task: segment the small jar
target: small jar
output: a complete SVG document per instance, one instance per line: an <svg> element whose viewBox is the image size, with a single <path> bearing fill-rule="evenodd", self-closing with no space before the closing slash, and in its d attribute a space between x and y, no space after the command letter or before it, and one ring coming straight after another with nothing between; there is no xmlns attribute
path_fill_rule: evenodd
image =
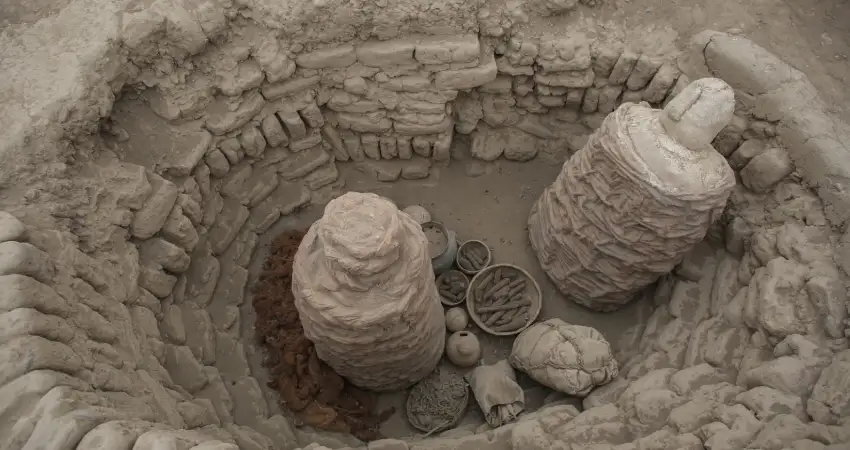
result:
<svg viewBox="0 0 850 450"><path fill-rule="evenodd" d="M473 333L466 331L459 331L452 334L447 341L445 353L450 362L460 367L469 367L475 365L481 357L481 348L479 340Z"/></svg>
<svg viewBox="0 0 850 450"><path fill-rule="evenodd" d="M458 249L458 245L456 237L456 233L447 229L442 223L432 221L421 224L426 236L433 233L435 236L441 236L444 241L441 245L430 242L431 237L429 237L429 254L431 258L433 270L437 276L450 269L454 263Z"/></svg>
<svg viewBox="0 0 850 450"><path fill-rule="evenodd" d="M464 308L458 307L454 307L446 310L445 317L446 327L449 332L454 333L463 330L468 327L469 318Z"/></svg>

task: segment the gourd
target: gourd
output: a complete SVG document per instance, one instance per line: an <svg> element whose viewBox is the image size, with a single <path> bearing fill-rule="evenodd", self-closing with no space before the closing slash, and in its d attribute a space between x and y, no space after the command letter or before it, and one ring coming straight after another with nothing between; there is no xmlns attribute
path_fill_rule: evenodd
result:
<svg viewBox="0 0 850 450"><path fill-rule="evenodd" d="M447 310L445 315L446 327L448 331L454 333L463 330L468 326L469 318L465 310L459 307L455 307Z"/></svg>
<svg viewBox="0 0 850 450"><path fill-rule="evenodd" d="M481 356L481 348L479 340L473 333L466 331L459 331L454 333L448 338L446 346L446 356L452 363L460 367L468 367L477 363Z"/></svg>

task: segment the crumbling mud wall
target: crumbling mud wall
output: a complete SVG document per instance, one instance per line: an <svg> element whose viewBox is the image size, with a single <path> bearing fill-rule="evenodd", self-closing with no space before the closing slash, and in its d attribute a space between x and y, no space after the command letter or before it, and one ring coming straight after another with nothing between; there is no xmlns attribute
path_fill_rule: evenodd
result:
<svg viewBox="0 0 850 450"><path fill-rule="evenodd" d="M297 427L278 406L247 363L254 335L241 327L249 265L260 237L279 217L291 215L307 204L322 204L344 188L337 164L367 162L380 180L427 177L432 166L450 163L450 142L468 133L474 158L535 159L537 149L574 149L617 102L642 100L661 105L690 79L711 74L736 88L737 118L714 142L742 179L723 220L710 235L724 250L697 249L659 286L653 318L620 346L621 377L585 399L585 411L553 404L517 423L484 433L456 429L429 441L373 441L368 448L657 448L822 448L848 442L846 291L847 253L845 188L847 125L833 121L805 76L743 38L717 33L698 34L689 58L641 53L641 49L578 35L546 39L509 38L511 21L522 19L515 9L494 10L466 2L447 3L444 9L394 3L383 9L360 3L356 21L317 26L338 4L277 6L260 2L158 1L149 7L81 0L27 29L3 34L2 137L0 244L0 403L0 448L95 449L292 449L314 442L333 448L364 445L354 439Z"/></svg>
<svg viewBox="0 0 850 450"><path fill-rule="evenodd" d="M226 42L197 59L200 66L210 66L215 75L173 84L159 78L156 86L139 93L140 100L178 129L199 128L197 140L210 146L197 152L216 177L223 177L246 157L263 160L263 165L276 164L294 153L307 165L323 166L332 158L337 162L376 162L370 166L380 181L425 178L431 164L449 160L454 133L471 134L471 156L487 161L503 157L521 162L535 157L539 142L559 140L561 145L575 150L598 123L622 101L646 101L658 105L677 93L688 81L677 68L673 55L649 55L619 44L592 40L580 33L564 37L501 40L471 33L449 36L411 35L403 38L335 44L296 54L263 37ZM163 169L184 173L186 161L162 162ZM292 175L287 169L287 177L302 176L296 169ZM185 122L203 118L203 124Z"/></svg>

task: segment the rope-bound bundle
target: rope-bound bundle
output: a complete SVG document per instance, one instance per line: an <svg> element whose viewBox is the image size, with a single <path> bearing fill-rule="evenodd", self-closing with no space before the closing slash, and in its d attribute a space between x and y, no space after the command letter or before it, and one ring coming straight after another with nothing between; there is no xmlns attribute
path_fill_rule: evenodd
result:
<svg viewBox="0 0 850 450"><path fill-rule="evenodd" d="M295 257L293 273L293 294L306 337L314 343L318 356L337 372L356 386L377 391L403 389L422 379L433 370L442 354L445 340L445 324L427 248L427 240L419 224L388 200L374 194L350 192L328 203L322 218L313 224L304 238Z"/></svg>
<svg viewBox="0 0 850 450"><path fill-rule="evenodd" d="M584 146L567 161L555 182L547 188L531 210L528 229L531 243L544 270L561 292L578 303L599 311L612 311L626 303L639 291L673 268L694 245L703 239L710 225L721 215L735 182L734 174L723 156L710 147L711 139L730 121L734 108L734 93L723 80L703 79L691 84L662 111L654 110L643 104L623 104L606 118Z"/></svg>

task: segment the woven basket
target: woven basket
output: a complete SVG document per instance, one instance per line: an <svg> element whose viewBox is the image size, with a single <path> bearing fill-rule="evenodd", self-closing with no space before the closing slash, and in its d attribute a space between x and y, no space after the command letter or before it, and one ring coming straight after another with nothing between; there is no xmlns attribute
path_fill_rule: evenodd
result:
<svg viewBox="0 0 850 450"><path fill-rule="evenodd" d="M409 423L418 430L425 432L429 435L447 430L456 426L463 416L469 402L469 390L466 382L460 374L438 368L412 388L406 402L406 412ZM416 407L417 403L423 401L428 394L434 397L446 397L446 408L439 411L435 409L432 413L432 417L439 415L449 416L437 425L423 423L418 416L411 413ZM455 394L444 387L449 381L456 382L462 387L462 393L459 388Z"/></svg>

